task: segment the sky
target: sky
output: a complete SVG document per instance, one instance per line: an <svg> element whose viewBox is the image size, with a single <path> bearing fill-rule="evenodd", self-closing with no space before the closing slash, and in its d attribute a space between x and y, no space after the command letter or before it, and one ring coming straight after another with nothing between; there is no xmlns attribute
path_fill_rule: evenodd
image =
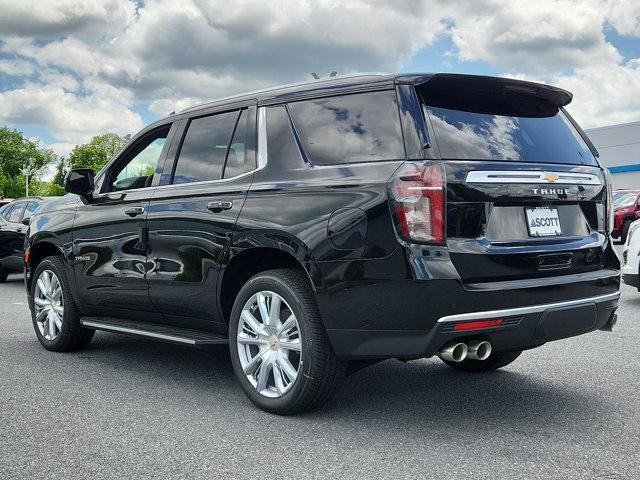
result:
<svg viewBox="0 0 640 480"><path fill-rule="evenodd" d="M571 91L575 97L568 109L584 128L640 120L640 1L622 0L511 0L446 1L442 0L222 0L0 0L0 123L19 130L60 155L68 155L73 146L101 133L133 134L151 121L193 104L251 90L311 79L311 71L326 76L333 69L344 75L359 72L452 72L506 76L553 84Z"/></svg>

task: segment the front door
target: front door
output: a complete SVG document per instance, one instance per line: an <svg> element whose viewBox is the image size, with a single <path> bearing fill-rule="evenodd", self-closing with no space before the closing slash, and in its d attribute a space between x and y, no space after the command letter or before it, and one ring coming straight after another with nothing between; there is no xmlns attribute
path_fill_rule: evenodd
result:
<svg viewBox="0 0 640 480"><path fill-rule="evenodd" d="M155 191L151 199L147 220L149 231L149 247L147 277L152 303L171 321L185 326L204 327L211 322L220 321L217 311L216 286L222 255L232 236L237 219L245 199L256 163L255 152L255 106L191 119L186 124L171 177Z"/></svg>
<svg viewBox="0 0 640 480"><path fill-rule="evenodd" d="M97 181L98 192L90 203L79 205L76 213L73 244L75 278L81 302L87 306L86 310L98 316L122 316L126 318L147 317L143 313L154 309L148 294L148 287L145 279L146 259L146 218L150 199L159 178L158 166L166 155L171 123L142 134L126 148Z"/></svg>

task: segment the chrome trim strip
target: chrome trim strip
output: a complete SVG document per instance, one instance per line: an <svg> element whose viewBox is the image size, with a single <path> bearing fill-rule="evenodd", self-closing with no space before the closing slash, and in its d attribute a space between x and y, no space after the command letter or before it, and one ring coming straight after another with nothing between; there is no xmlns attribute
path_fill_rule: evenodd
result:
<svg viewBox="0 0 640 480"><path fill-rule="evenodd" d="M585 298L576 300L537 305L499 310L458 314L441 317L437 323L444 323L471 320L478 320L499 317L504 317L541 312L551 308L574 306L596 302L603 302L620 298L620 291L614 293L598 296Z"/></svg>
<svg viewBox="0 0 640 480"><path fill-rule="evenodd" d="M196 340L175 336L142 330L118 326L91 321L81 321L81 324L84 326L101 330L110 331L120 333L124 333L154 338L192 345L195 345Z"/></svg>
<svg viewBox="0 0 640 480"><path fill-rule="evenodd" d="M602 181L598 176L594 174L570 172L546 171L519 171L515 170L501 171L496 170L494 171L469 171L466 176L465 183L504 184L519 184L526 183L533 184L537 183L550 184L569 184L592 185L602 185ZM555 178L551 181L549 178Z"/></svg>
<svg viewBox="0 0 640 480"><path fill-rule="evenodd" d="M267 128L266 107L258 107L258 146L257 150L258 164L258 169L264 168L267 163L268 148L267 141Z"/></svg>

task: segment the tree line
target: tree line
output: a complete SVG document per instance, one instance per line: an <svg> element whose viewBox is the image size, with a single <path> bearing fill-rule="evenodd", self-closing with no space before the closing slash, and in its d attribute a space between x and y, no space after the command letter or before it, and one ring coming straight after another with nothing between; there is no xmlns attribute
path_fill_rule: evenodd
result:
<svg viewBox="0 0 640 480"><path fill-rule="evenodd" d="M97 172L126 144L128 140L113 133L107 133L93 137L88 143L76 145L68 157L58 157L51 149L41 146L39 142L26 137L19 131L5 127L0 127L0 196L7 198L17 198L25 195L25 177L23 173L23 167L28 166L31 172L29 180L29 194L41 196L56 196L64 194L63 180L68 170L72 168L90 168ZM55 174L51 180L44 180L40 178L47 169L55 165Z"/></svg>

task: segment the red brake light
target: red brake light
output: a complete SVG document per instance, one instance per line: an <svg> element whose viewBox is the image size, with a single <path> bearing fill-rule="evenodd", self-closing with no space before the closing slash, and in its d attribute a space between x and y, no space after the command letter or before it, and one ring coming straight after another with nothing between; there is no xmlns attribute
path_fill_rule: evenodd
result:
<svg viewBox="0 0 640 480"><path fill-rule="evenodd" d="M391 195L393 201L397 227L402 238L409 241L441 244L444 240L444 195L446 183L444 165L431 163L406 163L394 176L390 181Z"/></svg>
<svg viewBox="0 0 640 480"><path fill-rule="evenodd" d="M503 321L503 319L490 319L492 320L471 321L459 322L454 325L454 330L458 331L461 330L466 330L484 328L496 326L500 325Z"/></svg>

